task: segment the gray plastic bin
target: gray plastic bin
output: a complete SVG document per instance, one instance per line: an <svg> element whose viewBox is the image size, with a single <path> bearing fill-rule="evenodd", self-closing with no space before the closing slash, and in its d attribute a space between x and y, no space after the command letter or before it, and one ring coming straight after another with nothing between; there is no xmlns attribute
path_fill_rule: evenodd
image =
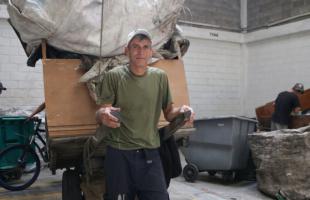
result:
<svg viewBox="0 0 310 200"><path fill-rule="evenodd" d="M216 171L231 171L245 169L247 166L249 155L249 147L247 141L247 134L255 131L256 121L249 118L230 116L226 117L213 118L197 120L194 122L195 132L189 136L185 146L181 146L181 150L184 155L188 165L184 167L183 173L186 180L193 181L197 178L198 172L203 171L208 171L211 175L216 173Z"/></svg>

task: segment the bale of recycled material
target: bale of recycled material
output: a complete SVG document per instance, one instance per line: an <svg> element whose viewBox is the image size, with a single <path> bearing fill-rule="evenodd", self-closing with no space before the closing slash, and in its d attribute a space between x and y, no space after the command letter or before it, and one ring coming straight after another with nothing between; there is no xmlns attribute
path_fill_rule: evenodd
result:
<svg viewBox="0 0 310 200"><path fill-rule="evenodd" d="M258 189L267 195L275 197L280 195L287 200L310 200L310 126L306 126L298 129L287 129L270 132L264 132L254 133L249 135L249 142L252 152L253 160L257 169L257 177Z"/></svg>

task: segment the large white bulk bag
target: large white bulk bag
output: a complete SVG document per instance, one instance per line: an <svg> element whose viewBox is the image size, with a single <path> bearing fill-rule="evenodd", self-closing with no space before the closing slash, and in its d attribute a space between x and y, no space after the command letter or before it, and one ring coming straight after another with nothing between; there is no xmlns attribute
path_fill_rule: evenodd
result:
<svg viewBox="0 0 310 200"><path fill-rule="evenodd" d="M102 18L102 0L23 0L9 0L8 10L11 22L14 27L19 33L22 39L27 45L28 54L41 43L41 39L47 39L48 44L60 49L82 54L86 54L100 56L100 34L102 34L102 41L101 56L108 57L122 54L127 38L128 33L137 28L143 28L148 30L151 34L153 38L153 44L156 49L167 41L171 36L175 29L176 21L183 6L184 0L103 0L103 21Z"/></svg>

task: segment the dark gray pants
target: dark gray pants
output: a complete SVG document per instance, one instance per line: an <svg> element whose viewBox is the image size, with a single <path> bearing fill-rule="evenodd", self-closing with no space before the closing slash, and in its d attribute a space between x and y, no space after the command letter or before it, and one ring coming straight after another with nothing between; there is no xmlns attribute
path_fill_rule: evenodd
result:
<svg viewBox="0 0 310 200"><path fill-rule="evenodd" d="M137 196L139 200L168 200L169 198L164 177L163 170L159 154L157 149L126 150L121 150L110 147L107 148L105 159L106 193L106 198L109 200L134 200L135 196Z"/></svg>

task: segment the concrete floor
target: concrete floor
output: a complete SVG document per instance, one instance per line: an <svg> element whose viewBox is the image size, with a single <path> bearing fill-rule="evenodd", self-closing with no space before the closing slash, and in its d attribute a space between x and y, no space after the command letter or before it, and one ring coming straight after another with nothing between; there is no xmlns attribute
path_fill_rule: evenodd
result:
<svg viewBox="0 0 310 200"><path fill-rule="evenodd" d="M61 200L61 186L62 172L60 171L54 175L53 176L48 168L44 168L43 170L42 168L40 175L34 184L28 188L26 190L13 192L14 191L8 191L2 188L0 188L0 200Z"/></svg>
<svg viewBox="0 0 310 200"><path fill-rule="evenodd" d="M227 184L218 176L211 177L206 173L200 173L198 180L194 183L186 182L183 177L180 177L173 179L169 188L170 199L173 200L272 200L269 198L260 193L256 188L256 182L240 182ZM29 188L23 191L15 192L7 191L1 188L0 189L0 200L61 200L61 184L62 172L58 171L56 175L51 175L50 171L46 168L41 171L39 179Z"/></svg>
<svg viewBox="0 0 310 200"><path fill-rule="evenodd" d="M179 177L174 179L169 189L170 196L172 200L271 200L271 198L267 197L259 192L255 181L246 181L230 183L229 184L225 182L218 176L212 177L205 173L201 173L197 181L193 183L186 182L183 177Z"/></svg>

